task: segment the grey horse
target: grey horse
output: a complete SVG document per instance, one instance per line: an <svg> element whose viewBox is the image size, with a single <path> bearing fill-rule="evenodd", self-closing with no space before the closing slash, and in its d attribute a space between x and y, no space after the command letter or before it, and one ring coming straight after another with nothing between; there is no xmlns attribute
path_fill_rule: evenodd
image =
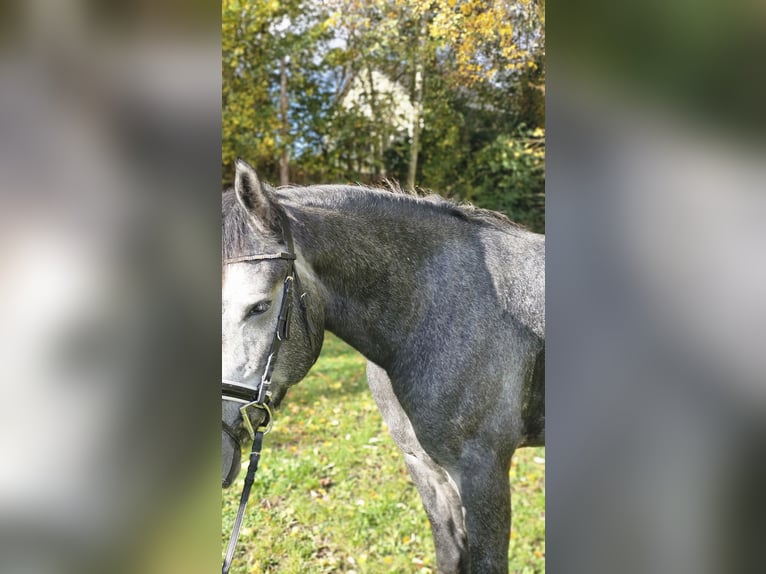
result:
<svg viewBox="0 0 766 574"><path fill-rule="evenodd" d="M247 163L237 160L234 189L222 195L222 258L230 261L246 254L285 251L282 225L288 225L294 238L296 281L290 339L284 343L274 372L272 405L277 407L289 386L302 380L318 356L323 329L331 331L366 356L369 387L413 478L431 524L439 573L505 573L508 568L508 547L511 517L509 473L511 457L517 447L544 445L544 288L545 240L495 213L433 197L422 198L356 186L315 186L273 189L262 183ZM288 262L279 259L225 265L222 271L222 378L257 385L273 337ZM222 434L224 484L238 469L240 452L228 434ZM237 407L224 402L222 417L228 425L242 428Z"/></svg>

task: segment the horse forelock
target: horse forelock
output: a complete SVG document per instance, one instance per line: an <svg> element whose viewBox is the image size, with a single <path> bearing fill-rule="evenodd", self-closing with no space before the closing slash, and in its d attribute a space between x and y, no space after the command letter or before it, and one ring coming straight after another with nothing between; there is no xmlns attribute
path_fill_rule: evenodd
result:
<svg viewBox="0 0 766 574"><path fill-rule="evenodd" d="M257 236L254 231L252 217L241 205L237 199L233 190L228 190L222 194L222 262L228 259L250 254L264 250L264 244L270 243L273 239L276 243L277 237L264 236L261 232Z"/></svg>

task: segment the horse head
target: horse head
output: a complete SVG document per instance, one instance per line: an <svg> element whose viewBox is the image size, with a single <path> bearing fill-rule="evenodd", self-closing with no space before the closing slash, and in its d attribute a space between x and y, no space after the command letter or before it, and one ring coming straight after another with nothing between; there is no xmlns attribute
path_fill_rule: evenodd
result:
<svg viewBox="0 0 766 574"><path fill-rule="evenodd" d="M304 378L319 354L323 333L323 314L314 303L318 297L312 297L312 285L299 275L295 249L286 212L277 200L274 190L261 183L253 168L242 160L237 160L234 190L224 193L222 199L222 379L224 388L222 410L222 486L228 486L238 474L240 461L240 441L247 438L249 421L254 429L265 423L269 412L264 408L253 408L242 412L241 405L256 402L275 408L284 396L288 387Z"/></svg>

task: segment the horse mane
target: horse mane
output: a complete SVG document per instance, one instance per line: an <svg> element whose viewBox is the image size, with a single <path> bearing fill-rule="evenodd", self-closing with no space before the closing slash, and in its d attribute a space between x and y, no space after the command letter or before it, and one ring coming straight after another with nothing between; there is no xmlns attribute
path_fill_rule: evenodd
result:
<svg viewBox="0 0 766 574"><path fill-rule="evenodd" d="M434 203L462 218L503 230L510 228L515 229L527 229L522 225L513 221L503 213L487 209L478 207L466 201L453 201L434 194L423 197L426 201Z"/></svg>
<svg viewBox="0 0 766 574"><path fill-rule="evenodd" d="M466 201L445 198L430 190L422 188L409 189L403 188L397 180L384 178L379 186L366 185L357 183L352 185L334 184L309 186L287 185L276 189L281 190L310 187L329 192L345 189L356 189L361 191L384 192L403 197L412 199L416 202L434 208L438 211L446 212L453 216L482 225L488 226L502 231L517 230L527 230L525 226L514 221L504 214L493 210L478 207Z"/></svg>
<svg viewBox="0 0 766 574"><path fill-rule="evenodd" d="M467 202L446 199L430 191L421 189L411 190L403 189L399 183L394 180L385 179L381 187L362 185L347 185L283 186L275 189L279 190L300 189L311 189L316 191L329 193L351 190L357 190L361 192L371 192L371 196L382 193L389 193L401 198L449 215L480 225L511 233L518 230L524 230L525 227L511 220L504 214L487 209L477 207ZM233 258L252 251L254 247L253 238L248 215L237 200L233 189L229 189L222 194L222 260Z"/></svg>

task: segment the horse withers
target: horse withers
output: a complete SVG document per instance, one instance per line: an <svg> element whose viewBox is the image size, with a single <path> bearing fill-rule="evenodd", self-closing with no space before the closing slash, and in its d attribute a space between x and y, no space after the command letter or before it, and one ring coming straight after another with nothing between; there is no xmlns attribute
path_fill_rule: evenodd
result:
<svg viewBox="0 0 766 574"><path fill-rule="evenodd" d="M290 336L282 345L269 386L271 407L278 406L288 387L302 380L318 356L324 328L334 333L368 358L368 384L418 489L432 528L439 572L507 573L510 523L509 460L518 446L544 445L544 237L521 228L499 214L433 197L423 198L356 186L316 186L275 189L263 184L249 165L238 159L234 187L222 196L222 319L222 379L257 388L266 369L283 297L291 297ZM236 439L224 432L222 482L230 482L240 460ZM225 402L222 415L227 426L243 429L238 407ZM277 258L258 259L251 255L286 252L286 236L294 246L294 263ZM283 287L289 265L294 265L295 288L287 292Z"/></svg>

